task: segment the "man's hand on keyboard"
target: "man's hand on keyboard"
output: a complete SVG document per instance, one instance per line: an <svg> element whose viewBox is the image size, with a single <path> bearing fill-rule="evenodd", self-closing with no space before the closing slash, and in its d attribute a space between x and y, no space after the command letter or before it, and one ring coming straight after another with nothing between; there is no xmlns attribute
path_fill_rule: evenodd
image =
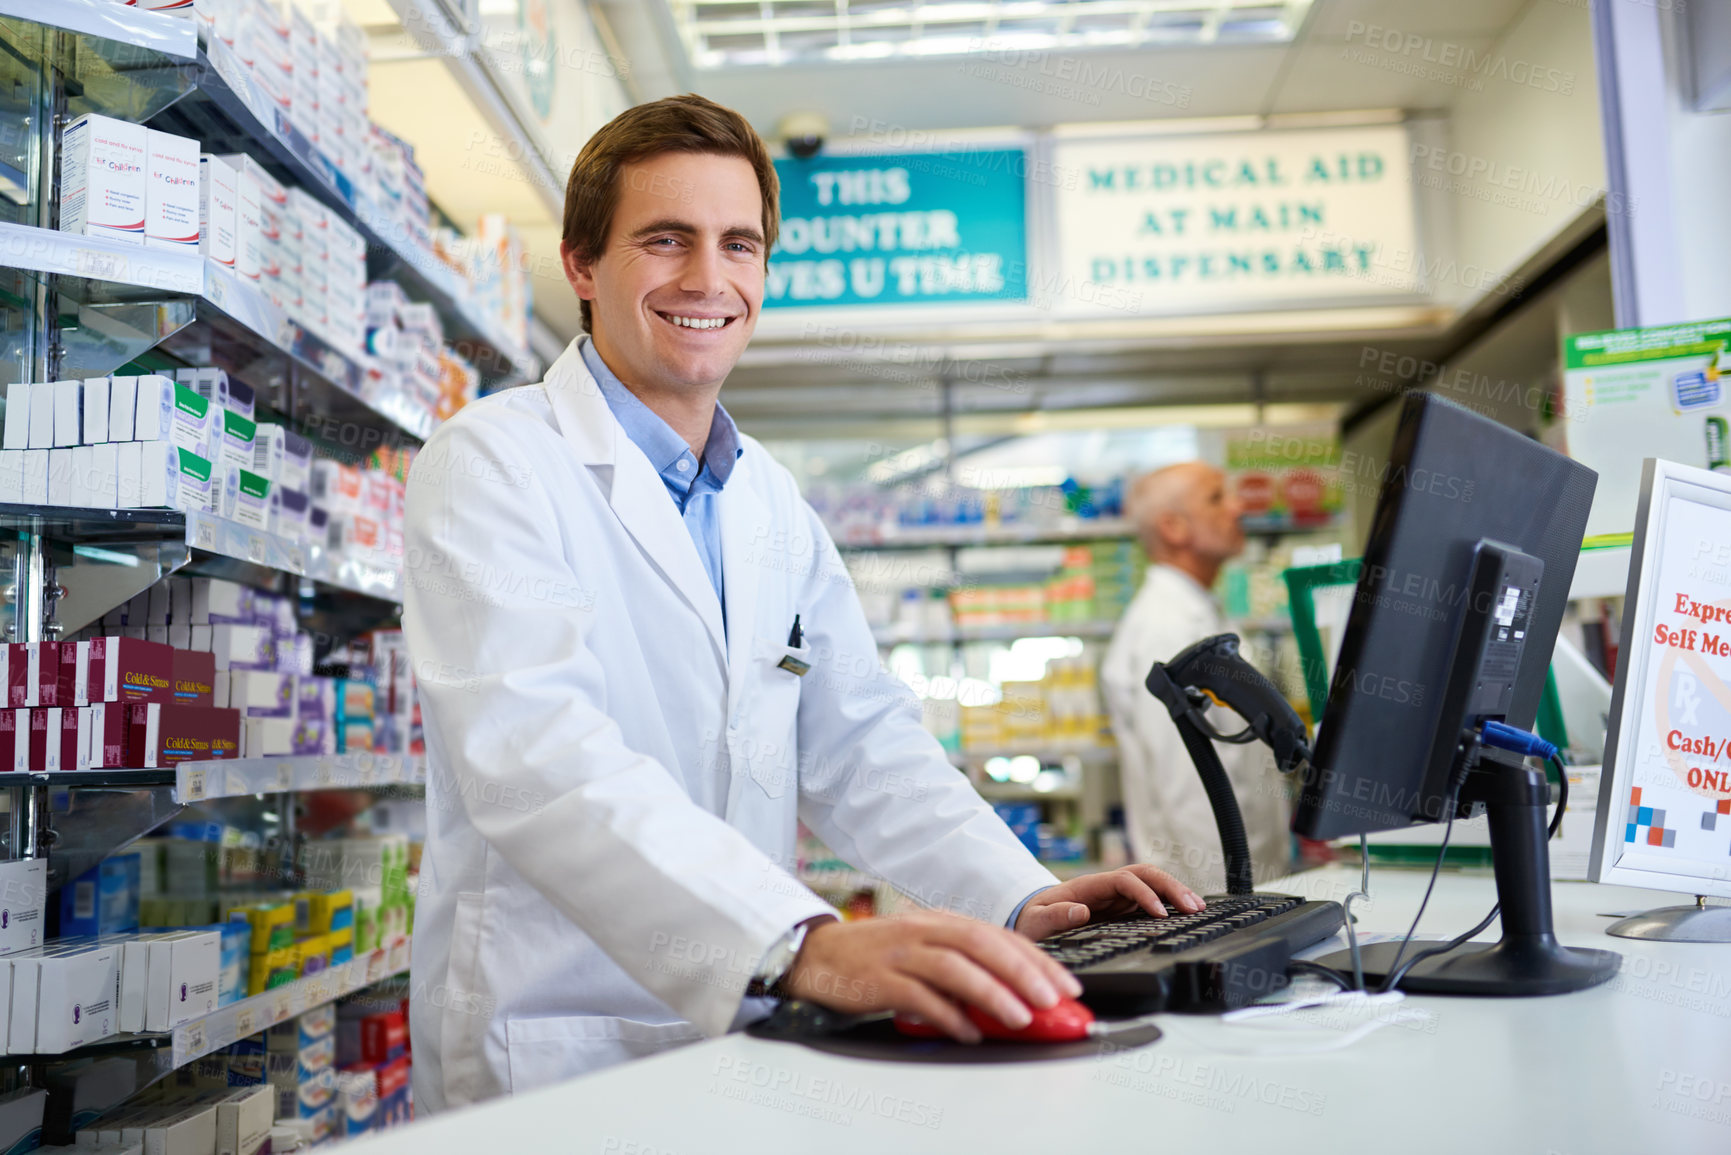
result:
<svg viewBox="0 0 1731 1155"><path fill-rule="evenodd" d="M1082 991L1079 983L1061 964L1020 936L1000 927L942 912L928 911L852 922L828 922L811 927L785 983L792 996L850 1013L890 1010L919 1016L962 1042L979 1042L982 1033L957 1004L969 1002L1016 1029L1032 1021L1028 1007L1050 1008L1060 996L1074 997Z"/></svg>
<svg viewBox="0 0 1731 1155"><path fill-rule="evenodd" d="M1171 908L1186 914L1204 909L1203 899L1167 873L1146 864L1135 864L1112 871L1085 875L1035 894L1023 907L1014 930L1035 941L1104 918L1119 917L1141 911L1163 918Z"/></svg>

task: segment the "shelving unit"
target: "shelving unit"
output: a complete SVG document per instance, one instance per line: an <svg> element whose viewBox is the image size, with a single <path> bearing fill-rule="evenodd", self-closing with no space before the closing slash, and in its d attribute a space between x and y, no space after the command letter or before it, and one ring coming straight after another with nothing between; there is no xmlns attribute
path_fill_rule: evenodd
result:
<svg viewBox="0 0 1731 1155"><path fill-rule="evenodd" d="M873 566L886 570L878 588L890 588L906 571L905 555L923 551L945 555L942 564L933 558L925 582L906 581L907 586L947 592L1000 578L1010 585L1039 581L1044 568L1030 551L1024 572L997 571L961 553L992 548L1065 547L1083 543L1121 541L1135 536L1133 523L1122 517L1085 518L1069 516L1040 524L977 524L887 527L875 534L837 537L839 546L859 573L859 582L877 581ZM990 750L972 749L953 752L950 757L989 802L1037 802L1048 820L1091 828L1103 823L1114 794L1112 785L1120 753L1115 745L1076 748L1023 743ZM960 677L964 647L980 643L1009 643L1038 638L1072 638L1102 645L1115 635L1120 621L1114 617L1082 620L1041 620L926 628L902 620L874 629L874 641L886 652L900 646L951 647L951 668L941 676ZM1246 535L1260 540L1337 532L1341 523L1338 517L1303 525L1270 518L1247 518L1243 524ZM1030 782L998 782L984 771L991 759L1032 757L1042 765L1042 773ZM1237 632L1272 644L1292 631L1285 617L1240 619L1229 624ZM874 559L877 553L904 556Z"/></svg>
<svg viewBox="0 0 1731 1155"><path fill-rule="evenodd" d="M281 756L181 763L171 771L175 801L182 805L213 799L271 793L342 789L358 789L425 784L424 758L366 752L339 755ZM114 774L155 774L159 771L115 771Z"/></svg>
<svg viewBox="0 0 1731 1155"><path fill-rule="evenodd" d="M197 138L210 153L248 152L285 184L299 186L341 215L367 243L369 279L395 279L411 297L434 305L450 343L495 387L531 379L540 373L540 361L477 313L454 272L395 228L252 82L226 44L198 45L193 21L98 0L0 0L0 17L13 17L0 32L20 54L63 69L79 93L67 97L63 117L94 112L148 122L155 128ZM83 306L163 304L180 297L194 300L196 314L166 332L142 333L126 343L152 347L190 324L240 330L226 334L266 356L263 367L224 366L265 392L279 387L283 354L320 384L360 398L361 368L285 320L261 311L232 285L211 277L200 257L79 238L51 244L49 221L10 225L0 236L0 263L75 282L54 287ZM399 398L382 398L361 403L411 437L425 439L431 423L407 414ZM70 362L65 375L100 376L137 354L131 349L114 364ZM51 173L55 139L43 142L44 174ZM26 44L31 28L53 36L55 43ZM100 358L101 346L83 355ZM181 335L179 345L201 333Z"/></svg>
<svg viewBox="0 0 1731 1155"><path fill-rule="evenodd" d="M255 389L259 408L312 440L324 455L352 462L382 447L415 446L433 433L431 414L284 314L257 284L194 253L162 251L58 232L53 193L60 130L70 119L90 111L197 138L206 153L248 152L283 182L307 189L366 238L370 278L398 280L410 298L432 304L450 341L494 387L538 375L539 362L476 314L452 270L382 224L384 217L258 93L221 41L200 46L194 21L102 0L0 0L0 79L11 91L0 136L0 165L19 190L0 202L0 384L102 376L134 363L161 371L176 363L218 366ZM321 631L388 621L398 610L405 586L400 562L386 555L350 556L202 513L0 504L0 623L13 643L52 640L84 627L172 573L191 571L299 595ZM347 755L220 760L169 768L0 774L0 857L46 859L51 908L64 884L190 807L213 806L213 815L262 807L274 839L296 846L296 795L321 790L415 791L425 778L424 758L354 752ZM134 1093L185 1064L308 1009L407 971L408 943L402 942L236 1003L162 1034L116 1036L62 1055L8 1055L5 1087L44 1084L57 1069L95 1057L130 1056L139 1064Z"/></svg>
<svg viewBox="0 0 1731 1155"><path fill-rule="evenodd" d="M60 631L76 631L169 574L195 562L221 559L257 570L306 578L327 589L370 598L386 608L401 601L403 581L402 569L389 559L333 555L322 547L291 540L206 514L154 509L131 510L84 509L0 503L0 533L10 533L41 556L36 566L52 565L58 591L49 622Z"/></svg>
<svg viewBox="0 0 1731 1155"><path fill-rule="evenodd" d="M1060 544L1131 536L1132 526L1123 518L1068 518L1053 525L983 525L898 527L872 540L848 540L836 542L841 550L904 550L942 548L954 549L984 546Z"/></svg>
<svg viewBox="0 0 1731 1155"><path fill-rule="evenodd" d="M1075 637L1094 640L1110 638L1118 625L1115 621L1098 621L1052 622L1048 621L981 626L959 626L946 633L908 633L892 628L874 629L874 637L880 647L904 644L943 644L985 641L1011 641L1028 637Z"/></svg>
<svg viewBox="0 0 1731 1155"><path fill-rule="evenodd" d="M135 1086L112 1104L90 1104L91 1109L107 1109L186 1065L308 1010L408 972L408 940L404 939L393 945L228 1005L165 1032L120 1035L61 1054L7 1057L9 1062L36 1067L71 1064L95 1058L130 1058L136 1063Z"/></svg>

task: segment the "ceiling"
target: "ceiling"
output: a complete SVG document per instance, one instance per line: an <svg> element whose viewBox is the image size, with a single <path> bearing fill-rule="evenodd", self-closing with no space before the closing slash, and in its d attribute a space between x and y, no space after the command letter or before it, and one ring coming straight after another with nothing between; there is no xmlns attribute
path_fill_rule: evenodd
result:
<svg viewBox="0 0 1731 1155"><path fill-rule="evenodd" d="M622 80L632 102L693 90L740 110L772 143L789 114L817 114L829 122L831 139L889 129L914 132L1221 117L1298 116L1377 109L1446 113L1462 90L1405 64L1424 61L1424 52L1359 51L1375 33L1485 57L1537 0L1313 0L1291 43L1051 51L1015 67L957 57L709 69L694 68L682 44L669 0L552 0L584 6L631 67ZM947 402L958 411L982 413L1181 403L1354 400L1353 367L1371 334L1379 345L1433 358L1455 339L1450 309L1409 309L1407 317L1359 326L1296 313L1274 318L1253 338L1242 325L1195 317L1113 341L1080 341L1057 329L1015 346L982 347L980 330L951 345L921 347L903 362L825 357L822 351L761 335L730 380L725 398L732 412L766 435L936 417L945 405L942 379L952 380ZM576 332L576 308L557 270L557 221L524 173L476 159L472 145L479 115L446 105L426 69L436 62L404 60L389 72L375 67L374 106L383 121L441 125L417 144L429 154L429 191L457 221L470 220L484 209L510 206L537 269L537 313L564 340ZM1030 70L1073 76L1080 57L1097 74L1124 78L1114 83L1042 96L1016 80ZM403 0L347 0L352 9L389 8Z"/></svg>
<svg viewBox="0 0 1731 1155"><path fill-rule="evenodd" d="M1385 66L1410 57L1384 51L1353 57L1377 28L1484 58L1535 0L1315 0L1290 43L1050 51L1029 66L963 73L969 59L944 58L694 69L679 38L669 0L592 0L631 60L639 100L692 89L743 112L772 143L788 115L816 114L828 121L833 139L877 133L1053 126L1089 122L1302 115L1375 109L1446 113L1461 90L1454 84ZM1412 310L1410 320L1389 327L1271 317L1260 337L1247 337L1240 325L1209 326L1209 319L1175 320L1162 335L1085 342L1060 333L1000 352L959 340L951 346L888 344L906 354L899 360L826 357L824 350L759 338L730 379L724 396L731 412L766 437L935 423L946 406L991 423L993 414L1122 406L1361 400L1353 369L1367 342L1433 359L1453 342L1451 310ZM1072 75L1079 55L1097 72L1137 80L1054 96L1017 84L1020 74Z"/></svg>
<svg viewBox="0 0 1731 1155"><path fill-rule="evenodd" d="M1343 67L1342 51L1363 43L1370 25L1445 42L1483 55L1530 4L1553 0L1315 0L1292 43L1262 45L1205 45L1125 50L1086 49L1089 64L1137 81L1078 91L1069 97L1037 93L1008 77L1004 82L963 73L956 58L786 65L779 67L696 70L686 60L667 0L597 0L631 61L643 100L691 89L743 112L767 138L790 113L815 112L827 118L836 137L847 135L857 119L915 129L958 129L1008 126L1039 127L1078 122L1300 113L1387 108L1446 109L1460 90L1452 85L1360 63ZM1061 61L1076 52L1051 52L1046 68L1063 76Z"/></svg>

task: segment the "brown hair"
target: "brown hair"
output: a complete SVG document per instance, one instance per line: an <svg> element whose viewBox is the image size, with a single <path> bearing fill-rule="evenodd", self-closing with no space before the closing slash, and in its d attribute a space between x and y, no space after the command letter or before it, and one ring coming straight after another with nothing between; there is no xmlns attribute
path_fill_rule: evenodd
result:
<svg viewBox="0 0 1731 1155"><path fill-rule="evenodd" d="M625 167L663 153L686 152L738 157L750 162L763 195L762 224L766 248L774 246L778 230L778 180L766 145L741 114L700 96L687 93L632 107L605 125L588 140L574 162L566 190L562 243L585 263L597 260L603 253L620 196L620 174ZM591 301L580 301L583 330L591 332Z"/></svg>

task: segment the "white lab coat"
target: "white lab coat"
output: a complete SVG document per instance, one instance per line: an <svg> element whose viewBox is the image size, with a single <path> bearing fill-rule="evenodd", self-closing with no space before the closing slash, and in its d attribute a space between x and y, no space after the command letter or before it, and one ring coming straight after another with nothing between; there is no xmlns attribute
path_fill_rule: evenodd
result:
<svg viewBox="0 0 1731 1155"><path fill-rule="evenodd" d="M408 481L404 626L420 689L428 758L428 830L412 950L411 1007L417 1109L430 1112L530 1089L727 1030L741 1018L743 989L770 945L797 922L832 909L793 878L797 814L840 855L924 902L1002 924L1027 894L1053 883L923 730L911 692L881 668L873 638L835 547L789 475L750 437L719 500L726 619L689 534L653 466L621 429L573 344L542 382L477 401L441 427L417 458ZM777 665L791 652L812 665L803 678ZM796 611L806 639L797 651L785 645Z"/></svg>
<svg viewBox="0 0 1731 1155"><path fill-rule="evenodd" d="M1193 577L1173 567L1157 564L1149 567L1145 581L1125 613L1102 662L1100 680L1119 747L1123 798L1132 856L1168 871L1201 893L1221 893L1225 882L1224 857L1212 810L1198 773L1165 706L1146 689L1145 680L1154 662L1170 660L1191 644L1227 629L1211 596ZM1235 745L1216 742L1215 747L1234 788L1243 817L1257 883L1284 873L1290 861L1289 815L1285 785L1276 772L1271 754L1263 744ZM1245 725L1237 713L1210 705L1207 716L1217 731L1231 735Z"/></svg>

